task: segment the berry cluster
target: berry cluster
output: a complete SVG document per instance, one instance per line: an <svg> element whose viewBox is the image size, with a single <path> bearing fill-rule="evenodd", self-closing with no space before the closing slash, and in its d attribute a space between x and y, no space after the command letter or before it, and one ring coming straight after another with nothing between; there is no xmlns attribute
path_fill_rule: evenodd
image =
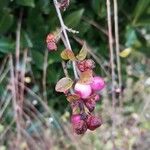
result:
<svg viewBox="0 0 150 150"><path fill-rule="evenodd" d="M67 77L60 79L57 83L55 88L57 92L63 92L66 96L68 101L70 102L72 111L71 122L75 133L80 134L81 134L85 133L87 129L92 130L94 130L102 124L102 122L101 118L94 115L93 112L95 108L96 104L99 100L100 98L99 91L100 91L105 87L105 83L103 79L99 76L97 76L93 75L93 70L95 67L95 62L91 59L85 59L86 57L86 48L85 44L77 56L75 56L72 50L66 49L62 51L61 56L65 61L75 61L76 65L76 69L80 78L76 81L73 81L71 78ZM48 35L46 39L47 47L49 51L57 51L56 38L53 33L48 34Z"/></svg>
<svg viewBox="0 0 150 150"><path fill-rule="evenodd" d="M105 83L103 79L101 77L97 76L93 76L90 82L88 83L80 83L80 78L74 86L74 92L80 96L80 98L74 102L71 103L72 114L71 118L71 122L75 133L79 134L83 134L88 130L86 129L93 130L94 130L100 126L101 126L102 122L101 118L94 115L93 112L95 108L96 104L100 99L100 97L98 93L100 91L105 87ZM77 66L79 70L79 71L83 72L94 69L95 64L94 66L94 61L89 59L85 59L85 60L77 62Z"/></svg>

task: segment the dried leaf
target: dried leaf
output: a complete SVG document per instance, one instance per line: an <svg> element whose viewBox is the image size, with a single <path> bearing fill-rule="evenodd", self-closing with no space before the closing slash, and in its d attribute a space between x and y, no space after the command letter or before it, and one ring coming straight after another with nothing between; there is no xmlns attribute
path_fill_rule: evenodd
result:
<svg viewBox="0 0 150 150"><path fill-rule="evenodd" d="M80 76L80 80L77 82L84 84L90 84L92 82L93 76L93 71L92 70L88 70L83 72L82 72Z"/></svg>
<svg viewBox="0 0 150 150"><path fill-rule="evenodd" d="M68 78L69 77L65 77L61 79L57 82L57 83L55 87L55 90L58 92L63 92L64 93L72 87L73 83L72 79Z"/></svg>
<svg viewBox="0 0 150 150"><path fill-rule="evenodd" d="M78 60L84 60L86 58L87 54L87 46L85 41L82 47L82 48L79 53L76 57Z"/></svg>
<svg viewBox="0 0 150 150"><path fill-rule="evenodd" d="M80 99L80 95L76 94L71 94L67 96L67 100L70 102L73 102Z"/></svg>
<svg viewBox="0 0 150 150"><path fill-rule="evenodd" d="M62 51L61 54L61 58L65 60L75 60L75 55L74 54L71 50L67 49L66 49Z"/></svg>

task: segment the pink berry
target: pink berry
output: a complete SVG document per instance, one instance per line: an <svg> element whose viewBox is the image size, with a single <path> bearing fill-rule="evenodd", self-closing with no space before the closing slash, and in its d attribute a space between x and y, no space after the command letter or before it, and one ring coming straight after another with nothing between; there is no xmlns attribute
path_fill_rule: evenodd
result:
<svg viewBox="0 0 150 150"><path fill-rule="evenodd" d="M101 118L98 117L93 115L89 115L87 120L86 121L88 129L93 131L94 130L99 127L101 126L102 122Z"/></svg>
<svg viewBox="0 0 150 150"><path fill-rule="evenodd" d="M74 88L75 90L75 92L79 93L81 98L84 99L85 99L91 95L92 91L91 86L87 84L84 84L76 83Z"/></svg>
<svg viewBox="0 0 150 150"><path fill-rule="evenodd" d="M72 115L71 118L71 123L74 123L72 124L77 123L81 120L81 115L79 114L74 114L76 115Z"/></svg>
<svg viewBox="0 0 150 150"><path fill-rule="evenodd" d="M86 122L83 120L81 120L81 115L79 114L75 114L77 115L72 115L71 118L71 122L75 133L78 134L84 134L86 132L87 128Z"/></svg>
<svg viewBox="0 0 150 150"><path fill-rule="evenodd" d="M47 47L49 51L56 51L57 50L57 46L55 42L49 42L48 44L47 42Z"/></svg>
<svg viewBox="0 0 150 150"><path fill-rule="evenodd" d="M93 77L93 80L91 84L90 83L92 90L97 91L102 90L105 86L105 82L101 77L97 76Z"/></svg>

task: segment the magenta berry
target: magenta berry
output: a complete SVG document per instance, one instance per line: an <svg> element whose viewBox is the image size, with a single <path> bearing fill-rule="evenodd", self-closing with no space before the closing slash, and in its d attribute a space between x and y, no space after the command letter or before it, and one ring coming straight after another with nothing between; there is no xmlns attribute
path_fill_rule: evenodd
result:
<svg viewBox="0 0 150 150"><path fill-rule="evenodd" d="M86 122L83 120L81 120L81 115L79 114L75 115L72 115L71 117L71 121L73 128L74 132L77 134L84 134L86 132L87 128Z"/></svg>
<svg viewBox="0 0 150 150"><path fill-rule="evenodd" d="M98 117L93 115L89 115L87 120L86 121L88 129L93 131L94 130L102 125L102 121L101 118Z"/></svg>
<svg viewBox="0 0 150 150"><path fill-rule="evenodd" d="M103 79L101 77L97 76L93 77L93 80L91 84L90 83L92 90L96 91L100 91L101 90L105 87L105 83Z"/></svg>
<svg viewBox="0 0 150 150"><path fill-rule="evenodd" d="M74 89L76 93L80 94L80 97L83 99L85 99L91 95L92 91L91 86L87 84L84 84L76 83Z"/></svg>
<svg viewBox="0 0 150 150"><path fill-rule="evenodd" d="M52 42L48 42L50 43L47 43L47 47L49 51L53 51L57 50L57 46L56 43Z"/></svg>

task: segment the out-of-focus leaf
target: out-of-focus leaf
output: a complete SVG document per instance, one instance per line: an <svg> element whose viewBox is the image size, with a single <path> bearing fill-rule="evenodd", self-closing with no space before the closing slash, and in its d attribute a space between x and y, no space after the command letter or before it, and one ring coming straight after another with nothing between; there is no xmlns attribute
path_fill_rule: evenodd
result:
<svg viewBox="0 0 150 150"><path fill-rule="evenodd" d="M87 54L87 48L86 43L85 41L82 47L82 48L79 53L76 57L78 60L84 60L86 58Z"/></svg>
<svg viewBox="0 0 150 150"><path fill-rule="evenodd" d="M120 52L119 56L120 54L120 58L121 57L125 58L129 56L129 55L133 50L133 48L129 47L131 48L127 48Z"/></svg>
<svg viewBox="0 0 150 150"><path fill-rule="evenodd" d="M130 27L127 27L126 32L126 36L125 34L126 38L126 44L125 42L126 47L132 47L134 45L137 40L137 36L135 31L136 30Z"/></svg>
<svg viewBox="0 0 150 150"><path fill-rule="evenodd" d="M88 70L86 71L81 73L80 78L80 80L78 82L82 84L88 84L92 82L93 76L93 71L92 70Z"/></svg>
<svg viewBox="0 0 150 150"><path fill-rule="evenodd" d="M30 37L29 36L27 32L23 31L22 34L22 43L23 47L24 47L27 48L25 47L32 48L33 46L33 44Z"/></svg>
<svg viewBox="0 0 150 150"><path fill-rule="evenodd" d="M65 77L61 79L57 82L57 83L55 87L55 90L58 92L63 92L64 93L72 87L73 83L72 79L68 78L69 77Z"/></svg>
<svg viewBox="0 0 150 150"><path fill-rule="evenodd" d="M106 10L105 3L100 0L92 0L92 7L95 13L100 17L102 17L106 16Z"/></svg>
<svg viewBox="0 0 150 150"><path fill-rule="evenodd" d="M73 52L74 51L68 50L70 49L66 49L64 50L63 50L61 54L61 58L65 60L75 60L75 56Z"/></svg>
<svg viewBox="0 0 150 150"><path fill-rule="evenodd" d="M71 27L72 28L76 27L79 23L82 17L84 10L85 9L81 9L73 12L64 19L66 20L64 20L66 25Z"/></svg>
<svg viewBox="0 0 150 150"><path fill-rule="evenodd" d="M42 69L43 68L44 56L39 52L34 50L30 51L32 52L33 63L35 64L38 69Z"/></svg>
<svg viewBox="0 0 150 150"><path fill-rule="evenodd" d="M6 150L6 146L2 145L1 147L0 145L0 150Z"/></svg>
<svg viewBox="0 0 150 150"><path fill-rule="evenodd" d="M15 43L10 40L5 38L1 38L0 41L0 52L7 53L9 53L15 51Z"/></svg>
<svg viewBox="0 0 150 150"><path fill-rule="evenodd" d="M1 133L4 131L4 127L1 123L0 125L0 133Z"/></svg>
<svg viewBox="0 0 150 150"><path fill-rule="evenodd" d="M23 6L35 7L35 3L34 0L16 0L16 3Z"/></svg>
<svg viewBox="0 0 150 150"><path fill-rule="evenodd" d="M150 0L138 0L137 4L134 10L134 16L133 23L135 24L136 23L138 19L146 9L146 7L147 9L150 3Z"/></svg>
<svg viewBox="0 0 150 150"><path fill-rule="evenodd" d="M8 10L4 10L2 13L1 15L0 13L0 33L4 33L8 31L8 29L12 26L14 18L12 14L10 14Z"/></svg>

